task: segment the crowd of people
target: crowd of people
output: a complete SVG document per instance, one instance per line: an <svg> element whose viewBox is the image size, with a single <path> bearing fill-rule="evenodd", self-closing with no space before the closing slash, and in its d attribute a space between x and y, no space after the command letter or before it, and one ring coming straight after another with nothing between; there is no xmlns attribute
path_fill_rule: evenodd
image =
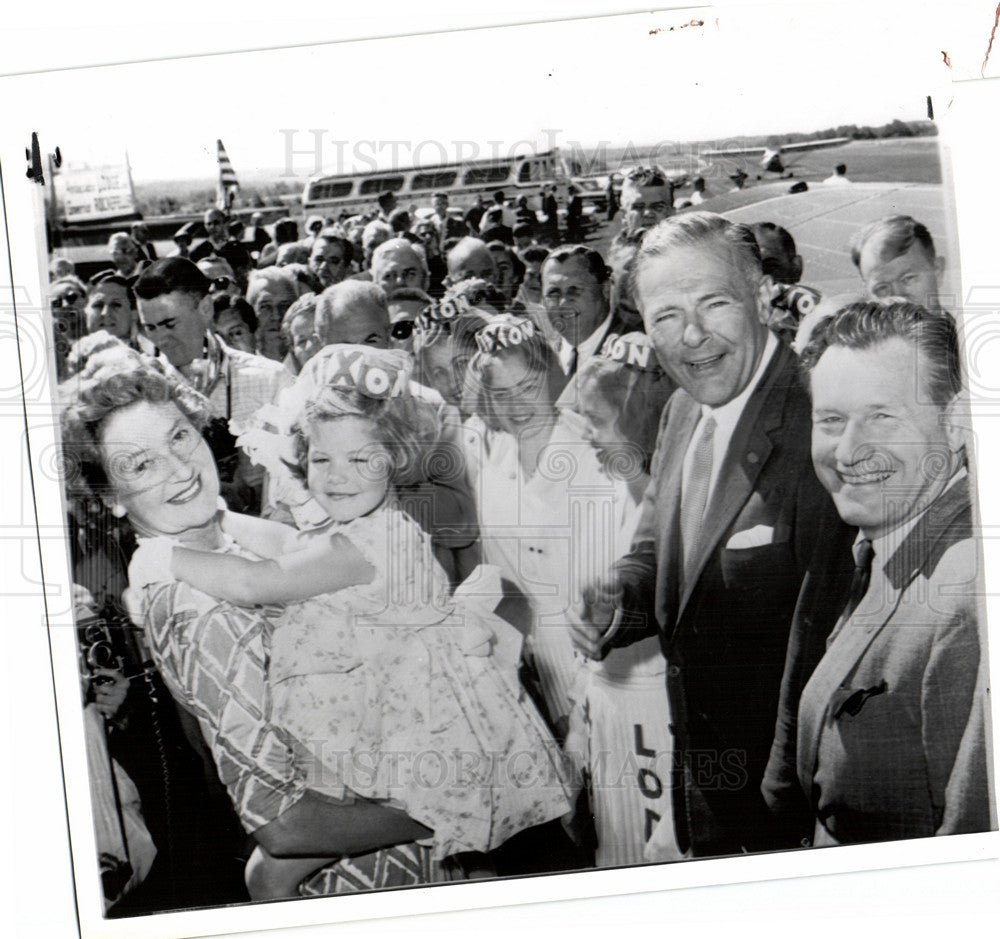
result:
<svg viewBox="0 0 1000 939"><path fill-rule="evenodd" d="M963 387L956 320L937 298L943 262L925 225L905 215L872 220L847 246L859 274L857 295L828 297L806 284L792 233L771 222L748 227L707 211L709 198L678 212L670 183L654 168L631 172L620 191L621 228L603 255L585 242L498 196L461 216L437 193L431 216L407 212L383 197L376 218L307 219L303 238L287 219L270 232L206 212L206 239L159 260L136 231L112 236L109 269L83 283L54 261L51 292L73 564L81 614L106 625L111 655L96 664L89 645L83 694L107 725L113 770L135 777L136 819L152 835L143 866L123 824L103 851L127 873L104 881L108 907L120 912L168 904L215 903L990 830L994 828L980 552L971 504L974 470L962 421ZM138 760L136 685L150 686L158 734L170 720L174 775L194 792L158 818L156 770ZM176 892L177 871L194 869L219 850L239 876Z"/></svg>

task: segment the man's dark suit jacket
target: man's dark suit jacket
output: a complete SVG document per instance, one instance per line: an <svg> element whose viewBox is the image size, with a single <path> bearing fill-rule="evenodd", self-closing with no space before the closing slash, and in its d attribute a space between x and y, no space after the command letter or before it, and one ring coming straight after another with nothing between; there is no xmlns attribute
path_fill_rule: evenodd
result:
<svg viewBox="0 0 1000 939"><path fill-rule="evenodd" d="M679 519L683 458L701 414L701 406L682 390L675 393L664 410L642 515L631 552L615 565L624 591L625 624L612 639L611 646L627 645L658 627L668 665L667 684L674 737L674 811L679 845L698 857L785 846L786 834L776 827L759 791L772 740L789 630L803 577L816 548L844 552L850 565L849 536L813 470L810 454L810 404L798 376L794 354L782 345L775 352L735 428L706 511L705 524L690 583L681 584Z"/></svg>

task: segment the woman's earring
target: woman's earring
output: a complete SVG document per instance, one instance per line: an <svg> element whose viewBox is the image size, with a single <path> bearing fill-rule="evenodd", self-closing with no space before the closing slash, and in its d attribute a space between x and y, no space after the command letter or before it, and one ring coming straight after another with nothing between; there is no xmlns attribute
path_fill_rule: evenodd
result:
<svg viewBox="0 0 1000 939"><path fill-rule="evenodd" d="M113 516L117 518L123 518L127 514L125 507L117 503L115 503L110 506L110 510Z"/></svg>

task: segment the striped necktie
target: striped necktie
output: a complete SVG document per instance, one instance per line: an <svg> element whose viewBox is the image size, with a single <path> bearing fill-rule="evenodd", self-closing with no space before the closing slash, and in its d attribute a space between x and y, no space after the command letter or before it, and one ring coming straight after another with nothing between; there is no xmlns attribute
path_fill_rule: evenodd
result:
<svg viewBox="0 0 1000 939"><path fill-rule="evenodd" d="M706 506L713 467L713 448L716 425L714 418L710 416L704 423L700 436L695 445L690 466L690 470L683 490L681 510L681 531L684 577L685 583L693 572L690 568L698 548Z"/></svg>

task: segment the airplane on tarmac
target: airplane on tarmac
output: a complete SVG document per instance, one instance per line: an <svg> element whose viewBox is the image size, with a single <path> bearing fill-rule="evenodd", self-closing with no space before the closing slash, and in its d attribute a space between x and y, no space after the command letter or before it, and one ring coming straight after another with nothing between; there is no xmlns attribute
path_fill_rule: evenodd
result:
<svg viewBox="0 0 1000 939"><path fill-rule="evenodd" d="M707 158L759 157L759 165L763 171L780 174L788 168L782 157L803 152L840 146L851 141L849 137L835 137L789 144L774 148L760 147L732 148L702 151L701 156Z"/></svg>

